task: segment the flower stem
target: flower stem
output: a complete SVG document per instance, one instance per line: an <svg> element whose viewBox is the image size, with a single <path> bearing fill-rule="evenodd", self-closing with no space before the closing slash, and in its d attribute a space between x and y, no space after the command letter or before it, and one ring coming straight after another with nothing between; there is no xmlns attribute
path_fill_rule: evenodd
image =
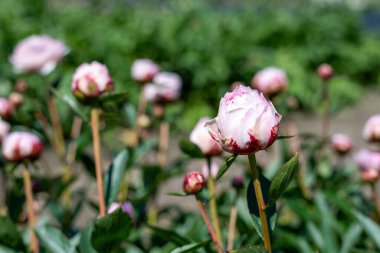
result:
<svg viewBox="0 0 380 253"><path fill-rule="evenodd" d="M322 92L323 108L324 112L323 110L322 129L322 137L323 145L325 144L328 138L329 133L330 115L330 105L329 100L328 85L327 81L323 80L322 83Z"/></svg>
<svg viewBox="0 0 380 253"><path fill-rule="evenodd" d="M63 133L58 111L55 103L53 99L54 98L50 96L47 100L47 104L49 113L49 115L53 129L54 141L54 145L56 152L61 159L64 155L65 149Z"/></svg>
<svg viewBox="0 0 380 253"><path fill-rule="evenodd" d="M211 157L207 157L207 163L209 175L208 180L208 189L210 197L210 209L211 217L214 229L215 229L216 235L217 238L219 243L221 244L221 234L220 230L219 223L217 208L215 191L214 178L211 172Z"/></svg>
<svg viewBox="0 0 380 253"><path fill-rule="evenodd" d="M28 219L28 223L30 231L30 247L32 252L34 253L38 253L39 251L38 243L37 238L34 232L34 228L36 223L36 219L33 208L33 197L31 181L30 173L28 168L27 165L26 165L23 171L24 188L26 199L27 207Z"/></svg>
<svg viewBox="0 0 380 253"><path fill-rule="evenodd" d="M101 161L100 147L99 128L99 109L95 108L91 110L91 125L92 129L93 145L95 160L96 177L97 181L98 196L99 204L99 211L100 217L101 217L105 216L106 212L104 193L103 186L103 177Z"/></svg>
<svg viewBox="0 0 380 253"><path fill-rule="evenodd" d="M218 252L219 253L223 253L223 252L222 248L217 239L216 235L208 217L205 210L204 205L200 199L196 196L195 195L196 201L197 203L202 216L205 222L211 236L213 242Z"/></svg>
<svg viewBox="0 0 380 253"><path fill-rule="evenodd" d="M375 215L379 218L377 219L380 219L380 201L379 197L377 193L376 184L375 182L371 183L371 185L373 197L374 202L376 207L377 215Z"/></svg>
<svg viewBox="0 0 380 253"><path fill-rule="evenodd" d="M168 122L164 121L160 124L159 144L158 158L158 164L162 167L166 166L167 162L167 154L169 143L169 133L170 131Z"/></svg>
<svg viewBox="0 0 380 253"><path fill-rule="evenodd" d="M227 250L228 252L232 250L233 248L234 239L235 235L235 231L237 216L237 209L235 205L231 207L230 214L229 226L228 235L228 239Z"/></svg>
<svg viewBox="0 0 380 253"><path fill-rule="evenodd" d="M264 246L266 250L270 253L272 252L271 247L270 237L268 223L267 217L265 211L265 205L261 187L260 178L259 172L256 165L256 160L255 155L253 152L252 154L248 154L248 156L250 167L251 172L253 180L253 185L258 205L260 219L262 227L262 234L264 242Z"/></svg>

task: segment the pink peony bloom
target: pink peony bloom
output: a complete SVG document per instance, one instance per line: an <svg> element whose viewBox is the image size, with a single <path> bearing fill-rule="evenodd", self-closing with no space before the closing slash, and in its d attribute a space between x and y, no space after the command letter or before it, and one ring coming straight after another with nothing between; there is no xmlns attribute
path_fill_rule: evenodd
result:
<svg viewBox="0 0 380 253"><path fill-rule="evenodd" d="M223 150L220 144L211 137L207 130L205 126L205 123L210 120L212 120L208 117L202 117L198 122L192 131L190 135L190 141L198 146L204 155L209 156L215 156L220 155L223 151Z"/></svg>
<svg viewBox="0 0 380 253"><path fill-rule="evenodd" d="M362 149L355 155L354 160L360 170L361 176L364 182L365 181L374 181L378 179L380 175L380 153L378 152L373 151L364 149Z"/></svg>
<svg viewBox="0 0 380 253"><path fill-rule="evenodd" d="M8 134L11 128L9 123L5 121L0 119L0 141L2 141Z"/></svg>
<svg viewBox="0 0 380 253"><path fill-rule="evenodd" d="M318 67L317 72L318 76L322 79L327 80L334 76L333 67L332 69L331 65L325 63L323 64L322 64Z"/></svg>
<svg viewBox="0 0 380 253"><path fill-rule="evenodd" d="M353 145L352 142L351 138L346 135L342 134L334 134L331 138L331 143L333 150L337 152L339 154L345 154L351 151Z"/></svg>
<svg viewBox="0 0 380 253"><path fill-rule="evenodd" d="M366 141L371 142L380 142L380 114L378 114L370 117L368 121L367 121L363 130L363 136Z"/></svg>
<svg viewBox="0 0 380 253"><path fill-rule="evenodd" d="M94 61L90 64L86 63L82 64L76 69L72 81L72 86L71 88L74 95L79 98L90 97L96 97L100 95L113 89L113 82L111 77L106 66L98 62Z"/></svg>
<svg viewBox="0 0 380 253"><path fill-rule="evenodd" d="M263 94L246 86L241 85L232 92L227 92L221 100L220 103L217 118L205 124L207 125L210 135L219 142L225 151L235 154L247 154L256 152L267 148L277 139L279 125L281 118L272 104L264 98Z"/></svg>
<svg viewBox="0 0 380 253"><path fill-rule="evenodd" d="M183 183L183 191L188 194L194 194L202 190L205 186L206 181L205 180L204 176L201 173L193 171L185 175Z"/></svg>
<svg viewBox="0 0 380 253"><path fill-rule="evenodd" d="M15 71L20 73L37 72L41 74L46 75L53 71L58 63L69 51L62 41L54 39L48 36L44 35L41 36L33 35L19 42L10 58L10 61L13 65Z"/></svg>
<svg viewBox="0 0 380 253"><path fill-rule="evenodd" d="M215 161L213 160L211 163L211 174L214 179L216 177L219 170L219 164ZM207 162L204 162L202 167L201 169L202 173L206 180L209 176L209 172L208 163Z"/></svg>
<svg viewBox="0 0 380 253"><path fill-rule="evenodd" d="M35 135L31 133L27 132L13 132L6 136L2 143L3 153L4 158L9 161L20 161L26 159L34 159L38 158L42 151L44 146L41 140Z"/></svg>
<svg viewBox="0 0 380 253"><path fill-rule="evenodd" d="M145 85L144 90L144 98L149 102L171 102L176 100L180 97L180 93L182 85L182 79L178 74L169 72L159 72L154 78L152 83Z"/></svg>
<svg viewBox="0 0 380 253"><path fill-rule="evenodd" d="M14 108L12 104L8 99L4 98L0 98L0 116L5 119L10 117L13 112Z"/></svg>
<svg viewBox="0 0 380 253"><path fill-rule="evenodd" d="M140 83L145 83L150 82L159 71L159 66L149 59L138 59L132 64L131 73L133 80Z"/></svg>
<svg viewBox="0 0 380 253"><path fill-rule="evenodd" d="M275 67L268 67L256 73L251 82L253 88L258 89L256 90L260 91L267 96L271 96L282 92L286 90L287 88L287 84L288 82L286 74L283 70Z"/></svg>

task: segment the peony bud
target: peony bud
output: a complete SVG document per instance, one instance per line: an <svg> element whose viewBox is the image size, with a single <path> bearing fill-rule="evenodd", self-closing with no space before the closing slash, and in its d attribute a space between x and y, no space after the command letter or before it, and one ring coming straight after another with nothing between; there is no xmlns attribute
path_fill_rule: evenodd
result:
<svg viewBox="0 0 380 253"><path fill-rule="evenodd" d="M109 91L113 89L113 82L111 77L106 66L98 62L94 61L88 65L88 63L82 64L77 68L74 74L72 82L72 91L74 95L78 98L82 98L97 97L104 93Z"/></svg>
<svg viewBox="0 0 380 253"><path fill-rule="evenodd" d="M46 75L53 71L58 63L69 51L62 41L53 39L47 35L39 36L33 35L21 41L16 47L13 53L10 58L10 61L13 65L15 71L20 73L37 72L41 74Z"/></svg>
<svg viewBox="0 0 380 253"><path fill-rule="evenodd" d="M354 160L360 170L361 176L364 182L365 181L374 181L378 179L380 175L380 153L374 151L362 149L355 155Z"/></svg>
<svg viewBox="0 0 380 253"><path fill-rule="evenodd" d="M221 100L220 103L217 117L211 121L206 123L210 134L213 138L219 142L225 151L235 154L247 154L256 152L268 148L276 139L278 135L278 130L281 117L277 112L272 103L266 100L262 93L242 85L231 92L227 92Z"/></svg>
<svg viewBox="0 0 380 253"><path fill-rule="evenodd" d="M9 161L20 161L26 159L34 159L38 158L41 153L43 149L43 144L39 138L35 135L31 133L27 132L23 132L13 132L6 136L2 144L4 158Z"/></svg>
<svg viewBox="0 0 380 253"><path fill-rule="evenodd" d="M149 117L145 114L138 116L137 121L137 126L144 129L149 127L151 125L151 121Z"/></svg>
<svg viewBox="0 0 380 253"><path fill-rule="evenodd" d="M343 134L334 134L331 138L331 143L333 150L342 155L346 154L351 151L353 144L352 146L352 142L351 138Z"/></svg>
<svg viewBox="0 0 380 253"><path fill-rule="evenodd" d="M134 209L131 203L127 201L121 204L116 202L111 203L110 207L108 208L107 213L110 214L117 210L117 209L121 208L122 212L128 214L132 220L133 218L134 220Z"/></svg>
<svg viewBox="0 0 380 253"><path fill-rule="evenodd" d="M287 84L288 82L286 74L283 70L275 67L268 67L264 69L256 73L256 74L252 79L251 83L252 87L260 91L265 95L269 97L275 95L284 91L287 89Z"/></svg>
<svg viewBox="0 0 380 253"><path fill-rule="evenodd" d="M334 73L333 72L333 67L332 69L331 65L325 63L323 64L322 64L318 67L317 72L318 76L322 79L327 80L333 77Z"/></svg>
<svg viewBox="0 0 380 253"><path fill-rule="evenodd" d="M367 121L363 130L363 136L366 141L371 142L380 142L380 114L376 115L374 115L370 117L368 121Z"/></svg>
<svg viewBox="0 0 380 253"><path fill-rule="evenodd" d="M15 84L15 91L21 93L25 92L27 88L27 83L23 80L17 80Z"/></svg>
<svg viewBox="0 0 380 253"><path fill-rule="evenodd" d="M18 92L12 92L9 96L9 101L12 105L15 108L19 106L20 106L23 101L24 98L22 94Z"/></svg>
<svg viewBox="0 0 380 253"><path fill-rule="evenodd" d="M14 108L12 104L8 99L4 98L0 98L0 116L5 119L10 117L13 112Z"/></svg>
<svg viewBox="0 0 380 253"><path fill-rule="evenodd" d="M182 82L181 78L178 74L169 72L159 72L154 78L152 83L145 85L144 90L144 98L149 102L171 102L177 100L180 96L180 91L182 86Z"/></svg>
<svg viewBox="0 0 380 253"><path fill-rule="evenodd" d="M188 194L194 194L201 191L205 186L206 181L205 180L204 176L201 173L193 171L185 175L183 183L183 191Z"/></svg>
<svg viewBox="0 0 380 253"><path fill-rule="evenodd" d="M0 119L0 141L1 141L6 137L10 130L10 128L11 128L9 123L5 121Z"/></svg>
<svg viewBox="0 0 380 253"><path fill-rule="evenodd" d="M208 117L202 117L198 122L192 131L190 135L190 141L198 146L204 155L209 156L216 156L221 154L223 150L220 144L212 138L208 132L206 126L205 128L205 123L210 120L212 120Z"/></svg>
<svg viewBox="0 0 380 253"><path fill-rule="evenodd" d="M244 188L244 184L245 182L244 177L240 176L236 176L232 179L231 184L231 186L237 190L245 189Z"/></svg>
<svg viewBox="0 0 380 253"><path fill-rule="evenodd" d="M211 163L211 174L214 179L216 177L219 170L219 164L213 160ZM205 179L208 179L209 175L209 171L208 164L207 162L204 162L201 170L203 175Z"/></svg>
<svg viewBox="0 0 380 253"><path fill-rule="evenodd" d="M150 82L159 71L159 66L152 61L148 59L138 59L132 64L131 73L133 80L140 83L145 83Z"/></svg>

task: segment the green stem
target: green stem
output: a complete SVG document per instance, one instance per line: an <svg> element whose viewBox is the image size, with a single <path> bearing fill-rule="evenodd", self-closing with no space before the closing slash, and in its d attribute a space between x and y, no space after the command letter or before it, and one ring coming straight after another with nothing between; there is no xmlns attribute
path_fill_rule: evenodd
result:
<svg viewBox="0 0 380 253"><path fill-rule="evenodd" d="M267 218L265 211L265 205L261 187L261 184L259 179L260 175L256 165L256 160L255 155L253 152L252 154L248 154L249 163L253 181L253 185L258 205L260 219L262 227L262 234L264 242L264 245L268 253L272 253L271 247L270 236Z"/></svg>
<svg viewBox="0 0 380 253"><path fill-rule="evenodd" d="M323 146L327 141L329 133L330 115L330 106L329 102L328 85L327 81L323 80L322 85L322 92L323 108L323 112L322 131L322 136Z"/></svg>

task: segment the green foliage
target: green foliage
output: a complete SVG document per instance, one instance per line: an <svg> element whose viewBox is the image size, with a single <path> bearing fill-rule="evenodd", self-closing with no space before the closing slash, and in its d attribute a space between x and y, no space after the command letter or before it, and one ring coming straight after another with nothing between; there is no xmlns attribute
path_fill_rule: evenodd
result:
<svg viewBox="0 0 380 253"><path fill-rule="evenodd" d="M25 250L25 247L22 241L22 239L18 231L17 230L16 226L11 220L9 217L1 217L0 215L0 245L1 245L17 250L21 251Z"/></svg>

